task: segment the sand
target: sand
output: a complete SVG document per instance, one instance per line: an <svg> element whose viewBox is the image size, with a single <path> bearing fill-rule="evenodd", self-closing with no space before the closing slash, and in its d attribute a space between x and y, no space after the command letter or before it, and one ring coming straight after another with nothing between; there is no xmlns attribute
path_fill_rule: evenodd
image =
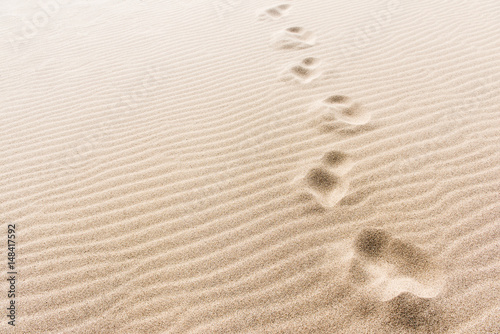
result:
<svg viewBox="0 0 500 334"><path fill-rule="evenodd" d="M0 220L2 227L1 333L500 333L500 3L495 0L367 0L363 1L289 0L204 0L138 1L31 0L23 2L3 1L0 6ZM15 312L8 310L13 300Z"/></svg>

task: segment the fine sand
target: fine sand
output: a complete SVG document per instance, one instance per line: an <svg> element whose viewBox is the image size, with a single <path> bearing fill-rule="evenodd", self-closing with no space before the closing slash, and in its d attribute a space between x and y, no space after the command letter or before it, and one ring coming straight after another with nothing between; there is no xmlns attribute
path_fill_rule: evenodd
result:
<svg viewBox="0 0 500 334"><path fill-rule="evenodd" d="M271 0L95 0L9 1L0 3L0 213L2 249L0 333L201 333L500 333L500 2L496 0ZM9 251L15 263L8 266ZM14 302L15 311L6 309Z"/></svg>

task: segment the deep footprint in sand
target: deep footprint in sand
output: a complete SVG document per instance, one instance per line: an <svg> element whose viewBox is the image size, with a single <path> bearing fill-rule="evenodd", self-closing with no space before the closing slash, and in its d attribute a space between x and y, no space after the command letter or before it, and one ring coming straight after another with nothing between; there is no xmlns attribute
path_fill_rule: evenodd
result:
<svg viewBox="0 0 500 334"><path fill-rule="evenodd" d="M349 97L342 95L333 95L322 101L322 105L328 108L335 118L345 123L353 125L360 125L365 124L369 122L371 118L371 113L365 110L359 103L352 101Z"/></svg>
<svg viewBox="0 0 500 334"><path fill-rule="evenodd" d="M303 59L299 62L293 63L288 65L281 75L283 81L294 80L301 83L308 83L314 80L320 76L323 72L320 67L321 63L320 59L315 57L308 57Z"/></svg>
<svg viewBox="0 0 500 334"><path fill-rule="evenodd" d="M344 152L340 151L333 150L325 153L320 161L332 171L341 176L345 174L350 171L354 164L354 163L350 155Z"/></svg>
<svg viewBox="0 0 500 334"><path fill-rule="evenodd" d="M354 239L354 256L351 261L348 277L351 282L364 287L383 301L388 301L403 293L410 293L421 298L432 298L440 293L444 285L444 277L439 267L424 251L412 244L393 237L382 229L365 229Z"/></svg>
<svg viewBox="0 0 500 334"><path fill-rule="evenodd" d="M306 174L297 179L304 188L314 196L314 197L323 207L330 208L336 205L345 195L348 189L348 182L342 177L330 171L321 165L310 169Z"/></svg>
<svg viewBox="0 0 500 334"><path fill-rule="evenodd" d="M315 33L302 27L294 26L295 27L290 27L276 33L272 36L271 43L275 48L280 49L302 49L310 47L316 44L317 37Z"/></svg>
<svg viewBox="0 0 500 334"><path fill-rule="evenodd" d="M441 333L446 326L442 317L442 311L435 304L431 298L422 298L407 292L405 292L386 302L384 306L386 316L385 323L395 330L400 328L412 331L416 330L420 332L431 333Z"/></svg>
<svg viewBox="0 0 500 334"><path fill-rule="evenodd" d="M291 6L290 4L281 4L279 5L262 9L257 12L257 16L259 20L276 20L288 14L288 11Z"/></svg>

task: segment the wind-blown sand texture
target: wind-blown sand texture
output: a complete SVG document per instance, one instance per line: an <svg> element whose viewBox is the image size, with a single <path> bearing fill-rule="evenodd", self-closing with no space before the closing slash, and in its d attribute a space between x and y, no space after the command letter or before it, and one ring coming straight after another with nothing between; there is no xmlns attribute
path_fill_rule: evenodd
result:
<svg viewBox="0 0 500 334"><path fill-rule="evenodd" d="M500 333L500 2L495 0L367 0L363 1L289 0L264 1L222 0L44 1L5 1L0 4L0 212L3 235L0 333ZM7 324L7 224L16 224L16 328Z"/></svg>

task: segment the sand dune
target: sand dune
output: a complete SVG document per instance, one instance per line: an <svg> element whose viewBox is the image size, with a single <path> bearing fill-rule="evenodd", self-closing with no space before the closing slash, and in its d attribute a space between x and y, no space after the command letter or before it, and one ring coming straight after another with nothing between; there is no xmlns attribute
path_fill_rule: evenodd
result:
<svg viewBox="0 0 500 334"><path fill-rule="evenodd" d="M225 0L121 1L47 0L0 3L0 150L0 218L5 232L4 258L8 258L8 235L15 235L15 266L4 266L1 303L5 313L0 328L5 333L500 333L500 110L500 4L496 1L425 0L327 1L314 0L252 1ZM8 323L9 305L15 300L15 327ZM13 285L6 279L15 275L15 297L6 296Z"/></svg>

